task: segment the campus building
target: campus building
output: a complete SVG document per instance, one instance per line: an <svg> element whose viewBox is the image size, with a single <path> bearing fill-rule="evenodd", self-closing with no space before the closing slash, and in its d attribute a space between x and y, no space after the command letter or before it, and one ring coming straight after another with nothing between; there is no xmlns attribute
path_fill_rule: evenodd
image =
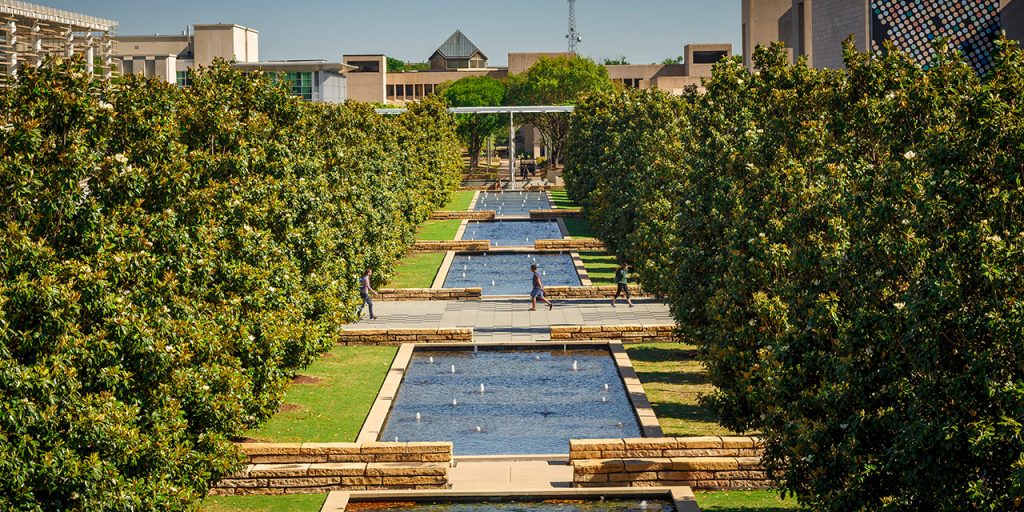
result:
<svg viewBox="0 0 1024 512"><path fill-rule="evenodd" d="M567 52L543 52L509 53L507 67L489 67L486 56L462 31L456 31L427 58L431 65L429 70L393 72L387 72L387 57L383 54L346 54L341 61L352 68L347 72L349 100L400 105L419 100L435 91L441 84L469 76L487 76L501 78L526 71L541 58L574 55ZM719 60L732 55L732 47L728 44L693 44L684 46L684 64L650 64L606 65L609 75L613 81L626 87L642 89L655 88L679 94L688 86L700 86L702 78L710 76L712 65Z"/></svg>
<svg viewBox="0 0 1024 512"><path fill-rule="evenodd" d="M190 85L189 68L208 65L218 58L233 62L233 66L244 71L264 71L291 83L292 93L308 101L337 103L345 101L347 95L344 73L346 65L319 60L259 61L259 32L253 29L235 24L199 24L188 28L180 35L159 35L119 36L115 38L114 56L124 74L136 74L160 79L183 86Z"/></svg>
<svg viewBox="0 0 1024 512"><path fill-rule="evenodd" d="M843 41L852 34L858 51L880 51L887 42L911 55L924 66L934 56L933 41L945 37L952 46L960 50L979 73L990 68L996 38L1004 31L1009 38L1019 40L1024 38L1024 0L742 0L742 29L744 62L749 66L754 47L778 41L784 42L795 60L801 56L806 57L810 65L820 68L838 68L843 66Z"/></svg>
<svg viewBox="0 0 1024 512"><path fill-rule="evenodd" d="M74 12L12 0L0 0L0 85L12 79L23 66L37 66L48 56L65 57L82 56L89 71L109 76L114 70L112 55L112 39L117 27L117 22Z"/></svg>

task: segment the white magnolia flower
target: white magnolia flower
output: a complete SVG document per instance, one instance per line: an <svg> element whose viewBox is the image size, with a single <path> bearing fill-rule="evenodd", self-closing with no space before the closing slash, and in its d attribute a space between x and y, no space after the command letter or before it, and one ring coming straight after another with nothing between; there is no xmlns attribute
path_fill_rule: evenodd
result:
<svg viewBox="0 0 1024 512"><path fill-rule="evenodd" d="M909 150L903 155L905 159L910 160L914 160L912 159L916 158L916 154L913 150Z"/></svg>
<svg viewBox="0 0 1024 512"><path fill-rule="evenodd" d="M894 303L894 307L898 310L902 310L906 307L905 303L901 302L896 302L898 303Z"/></svg>
<svg viewBox="0 0 1024 512"><path fill-rule="evenodd" d="M99 104L100 107L107 110L113 110L113 105L105 101L100 101Z"/></svg>
<svg viewBox="0 0 1024 512"><path fill-rule="evenodd" d="M127 158L123 153L119 153L115 155L114 155L113 159L118 162L123 164L127 162Z"/></svg>

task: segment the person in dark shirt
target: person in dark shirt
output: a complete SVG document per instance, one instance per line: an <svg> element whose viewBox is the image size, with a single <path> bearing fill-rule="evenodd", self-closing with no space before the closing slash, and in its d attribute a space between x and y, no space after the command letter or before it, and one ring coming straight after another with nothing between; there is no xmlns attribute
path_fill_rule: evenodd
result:
<svg viewBox="0 0 1024 512"><path fill-rule="evenodd" d="M630 308L634 306L631 300L631 295L628 286L628 264L622 261L615 275L615 282L617 286L617 291L611 302L612 307L616 306L616 301L623 292Z"/></svg>
<svg viewBox="0 0 1024 512"><path fill-rule="evenodd" d="M536 311L536 304L538 300L548 305L550 310L554 308L552 303L544 297L544 287L539 274L537 272L537 265L533 263L530 267L532 274L531 308L528 311Z"/></svg>

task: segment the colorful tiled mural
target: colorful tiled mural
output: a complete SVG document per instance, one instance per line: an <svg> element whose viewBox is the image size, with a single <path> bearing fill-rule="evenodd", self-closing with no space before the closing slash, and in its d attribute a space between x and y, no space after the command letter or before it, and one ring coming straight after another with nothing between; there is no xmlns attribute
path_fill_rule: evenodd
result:
<svg viewBox="0 0 1024 512"><path fill-rule="evenodd" d="M897 48L907 52L926 67L934 55L933 40L946 37L950 46L959 49L979 73L989 70L1000 25L999 0L871 0L871 36L873 49L878 52L886 40L892 41Z"/></svg>

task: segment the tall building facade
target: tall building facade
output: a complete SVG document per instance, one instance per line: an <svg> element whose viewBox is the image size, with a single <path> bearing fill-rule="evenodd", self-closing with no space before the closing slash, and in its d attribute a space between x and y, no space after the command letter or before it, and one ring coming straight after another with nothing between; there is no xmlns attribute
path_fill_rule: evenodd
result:
<svg viewBox="0 0 1024 512"><path fill-rule="evenodd" d="M14 78L23 66L38 66L48 56L70 57L78 55L83 58L89 71L109 76L115 69L112 55L113 36L117 27L117 22L84 14L12 0L0 0L0 85Z"/></svg>
<svg viewBox="0 0 1024 512"><path fill-rule="evenodd" d="M934 45L937 40L945 40L948 45L960 51L971 65L982 74L990 67L996 40L1004 31L1009 38L1020 40L1024 35L1024 0L743 0L744 59L748 66L754 46L781 40L792 53L794 60L801 56L806 57L810 65L821 68L838 68L843 66L843 42L852 35L859 51L882 51L889 44L910 55L924 67L934 58Z"/></svg>

